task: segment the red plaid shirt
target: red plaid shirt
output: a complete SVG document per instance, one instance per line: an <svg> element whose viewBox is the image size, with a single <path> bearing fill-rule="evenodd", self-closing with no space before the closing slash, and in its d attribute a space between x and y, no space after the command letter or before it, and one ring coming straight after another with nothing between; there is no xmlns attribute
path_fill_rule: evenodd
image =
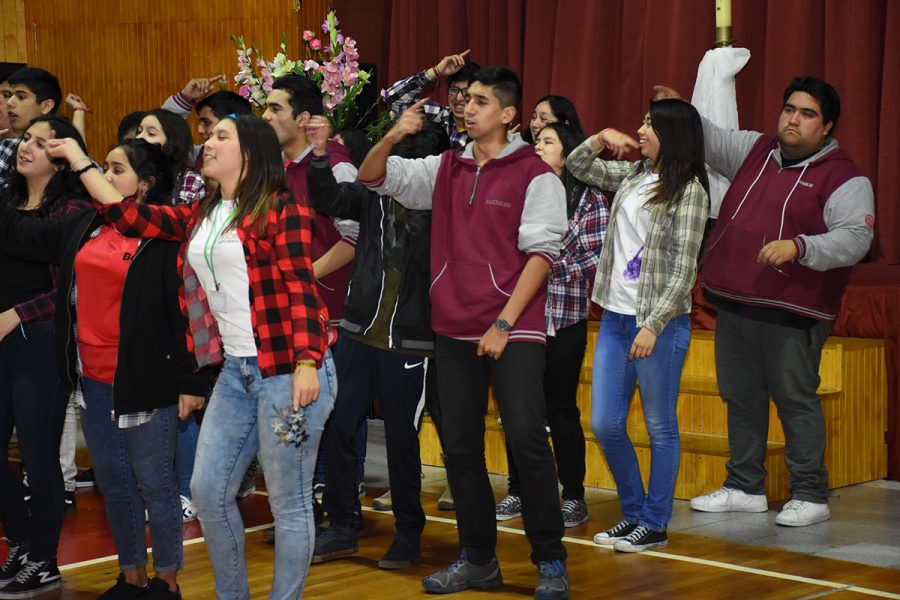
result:
<svg viewBox="0 0 900 600"><path fill-rule="evenodd" d="M293 373L297 360L313 360L320 366L327 350L330 332L328 312L317 291L312 274L311 252L313 213L309 207L297 201L289 191L284 191L275 207L267 214L264 234L246 218L237 228L247 263L250 293L251 318L262 377ZM123 235L158 238L183 242L177 262L184 280L180 294L182 309L189 321L188 346L195 354L199 367L220 363L223 359L222 341L204 292L185 258L187 247L201 216L200 203L170 207L139 204L131 197L120 203L97 207Z"/></svg>

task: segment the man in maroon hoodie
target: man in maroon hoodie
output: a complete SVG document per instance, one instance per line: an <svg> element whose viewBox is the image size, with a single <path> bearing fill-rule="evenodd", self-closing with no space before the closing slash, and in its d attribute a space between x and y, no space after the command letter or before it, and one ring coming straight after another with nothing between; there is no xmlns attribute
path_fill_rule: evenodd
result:
<svg viewBox="0 0 900 600"><path fill-rule="evenodd" d="M546 278L567 227L564 191L559 179L526 142L506 136L522 96L518 76L505 67L488 67L473 74L466 96L465 121L471 142L462 150L410 161L389 155L394 144L422 128L421 101L412 106L367 157L360 169L360 180L380 194L386 194L410 209L432 209L431 283L432 327L437 335L435 349L438 365L438 397L442 413L448 477L456 503L462 557L448 568L423 579L423 587L430 592L443 593L502 585L502 578L495 554L496 530L493 495L484 460L484 419L489 377L493 382L508 445L521 472L526 534L532 546L531 560L540 566L535 598L567 598L569 588L562 537L563 527L554 461L542 423L546 412L542 388L544 366Z"/></svg>
<svg viewBox="0 0 900 600"><path fill-rule="evenodd" d="M723 488L691 500L692 509L707 512L765 512L769 509L764 491L766 446L770 395L776 404L786 437L785 460L790 472L791 499L775 519L780 526L806 526L829 519L828 474L823 462L826 439L824 419L817 391L820 356L849 279L851 266L865 256L873 236L874 202L871 184L832 137L840 115L840 98L832 86L820 79L798 76L786 88L775 137L752 131L723 130L704 120L706 158L711 167L732 181L709 239L700 280L705 294L719 309L715 343L717 377L721 394L727 401L730 457L726 465L728 472ZM676 92L663 87L658 92L670 95Z"/></svg>

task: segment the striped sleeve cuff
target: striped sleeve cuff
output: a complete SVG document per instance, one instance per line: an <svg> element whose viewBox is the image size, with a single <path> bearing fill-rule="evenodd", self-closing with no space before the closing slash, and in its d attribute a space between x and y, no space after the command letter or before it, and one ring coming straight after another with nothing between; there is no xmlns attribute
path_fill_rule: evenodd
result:
<svg viewBox="0 0 900 600"><path fill-rule="evenodd" d="M548 266L552 267L554 263L554 257L547 253L541 252L533 252L528 254L529 259L530 258L535 256L539 257L548 263Z"/></svg>
<svg viewBox="0 0 900 600"><path fill-rule="evenodd" d="M194 108L195 102L189 98L185 96L182 92L178 92L172 96L172 100L181 108L186 111L189 112Z"/></svg>
<svg viewBox="0 0 900 600"><path fill-rule="evenodd" d="M801 235L796 237L792 239L797 253L796 260L802 259L805 255L806 251L806 244Z"/></svg>

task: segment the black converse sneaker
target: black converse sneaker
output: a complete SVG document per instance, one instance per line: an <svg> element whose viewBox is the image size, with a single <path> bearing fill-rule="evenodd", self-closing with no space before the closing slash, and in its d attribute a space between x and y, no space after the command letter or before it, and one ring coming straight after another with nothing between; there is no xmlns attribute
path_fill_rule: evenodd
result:
<svg viewBox="0 0 900 600"><path fill-rule="evenodd" d="M0 589L0 599L6 600L10 599L31 598L62 587L61 576L56 564L56 559L46 561L27 561L13 581Z"/></svg>
<svg viewBox="0 0 900 600"><path fill-rule="evenodd" d="M615 542L613 546L616 551L625 552L640 552L655 548L663 547L667 545L667 534L665 530L659 531L652 530L639 524L629 535Z"/></svg>
<svg viewBox="0 0 900 600"><path fill-rule="evenodd" d="M609 546L614 545L616 541L623 539L634 531L639 524L623 520L608 529L594 535L593 540L595 544Z"/></svg>
<svg viewBox="0 0 900 600"><path fill-rule="evenodd" d="M22 544L4 538L7 542L9 546L9 552L6 559L0 568L0 590L14 580L18 573L25 565L27 561L27 552Z"/></svg>

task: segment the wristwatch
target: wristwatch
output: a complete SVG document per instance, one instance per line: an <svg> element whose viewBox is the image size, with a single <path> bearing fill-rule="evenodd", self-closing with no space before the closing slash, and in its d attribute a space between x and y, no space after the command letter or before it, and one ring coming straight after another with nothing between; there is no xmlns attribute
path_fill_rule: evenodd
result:
<svg viewBox="0 0 900 600"><path fill-rule="evenodd" d="M507 333L511 331L512 327L509 322L503 319L497 319L494 324L497 329L502 332Z"/></svg>

